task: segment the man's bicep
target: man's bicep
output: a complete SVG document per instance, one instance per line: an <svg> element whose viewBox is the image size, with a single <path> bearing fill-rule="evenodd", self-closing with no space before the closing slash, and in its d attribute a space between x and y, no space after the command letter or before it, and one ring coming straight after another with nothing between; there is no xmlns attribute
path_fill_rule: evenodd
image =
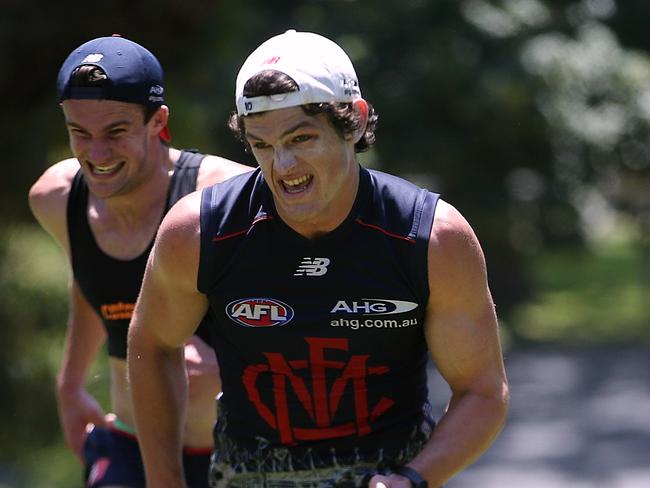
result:
<svg viewBox="0 0 650 488"><path fill-rule="evenodd" d="M448 310L438 313L433 313L427 324L427 339L432 357L438 370L448 383L452 390L463 391L470 389L491 389L498 386L503 376L502 362L496 322L493 309L486 305L479 315L460 310L456 311Z"/></svg>
<svg viewBox="0 0 650 488"><path fill-rule="evenodd" d="M448 206L440 221L434 224L429 252L429 276L431 293L427 313L426 336L432 356L440 372L454 390L498 388L504 377L495 309L488 286L485 262L480 245L470 226L456 210Z"/></svg>

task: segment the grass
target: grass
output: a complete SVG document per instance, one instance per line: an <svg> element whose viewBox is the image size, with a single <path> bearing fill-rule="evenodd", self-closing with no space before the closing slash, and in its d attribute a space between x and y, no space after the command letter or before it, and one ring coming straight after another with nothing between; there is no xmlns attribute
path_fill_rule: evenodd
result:
<svg viewBox="0 0 650 488"><path fill-rule="evenodd" d="M536 299L517 308L511 316L508 324L517 338L535 342L560 342L570 344L650 343L650 249L644 249L640 244L620 243L601 246L590 251L571 249L548 250L531 261L530 266L538 291Z"/></svg>

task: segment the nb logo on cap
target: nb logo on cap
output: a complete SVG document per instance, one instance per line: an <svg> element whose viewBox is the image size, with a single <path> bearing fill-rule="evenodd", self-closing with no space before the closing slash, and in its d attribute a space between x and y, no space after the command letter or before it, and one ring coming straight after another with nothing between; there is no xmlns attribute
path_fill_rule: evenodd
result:
<svg viewBox="0 0 650 488"><path fill-rule="evenodd" d="M245 110L248 111L252 110L253 106L252 102L245 102Z"/></svg>

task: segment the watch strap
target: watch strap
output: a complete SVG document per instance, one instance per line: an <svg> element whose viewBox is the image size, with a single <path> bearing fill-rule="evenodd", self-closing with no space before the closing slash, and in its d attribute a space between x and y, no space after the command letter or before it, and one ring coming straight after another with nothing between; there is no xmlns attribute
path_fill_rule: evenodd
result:
<svg viewBox="0 0 650 488"><path fill-rule="evenodd" d="M397 474L406 478L409 479L413 488L427 488L428 484L426 480L415 470L407 466L398 466L391 469L392 473Z"/></svg>

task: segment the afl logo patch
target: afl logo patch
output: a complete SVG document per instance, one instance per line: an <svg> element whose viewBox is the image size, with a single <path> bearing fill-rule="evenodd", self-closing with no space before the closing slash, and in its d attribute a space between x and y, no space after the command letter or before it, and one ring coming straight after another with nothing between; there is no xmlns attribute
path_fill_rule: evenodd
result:
<svg viewBox="0 0 650 488"><path fill-rule="evenodd" d="M235 322L245 327L264 328L284 325L291 321L294 315L293 309L286 304L278 300L267 298L245 298L230 302L226 307L225 311L227 316Z"/></svg>

